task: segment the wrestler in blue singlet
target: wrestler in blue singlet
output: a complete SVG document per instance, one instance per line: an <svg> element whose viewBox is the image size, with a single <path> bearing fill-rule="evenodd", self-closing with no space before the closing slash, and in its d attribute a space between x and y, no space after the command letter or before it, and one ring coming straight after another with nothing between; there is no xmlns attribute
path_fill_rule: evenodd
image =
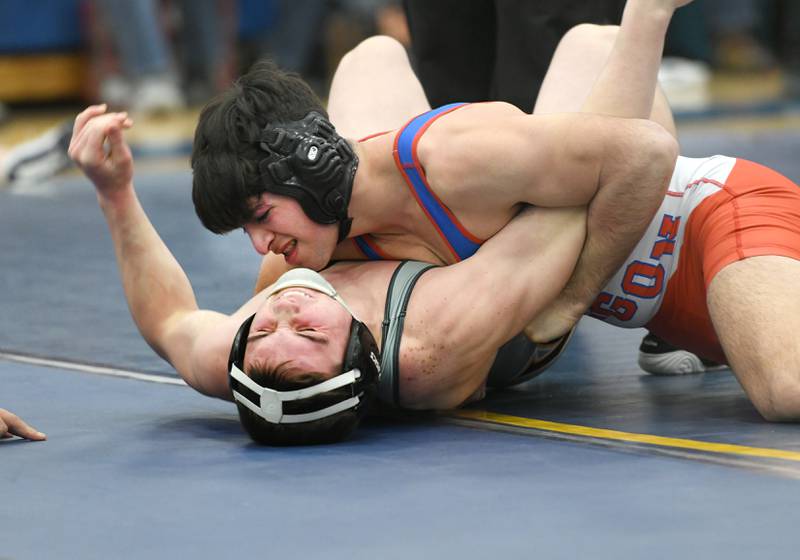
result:
<svg viewBox="0 0 800 560"><path fill-rule="evenodd" d="M436 119L466 105L465 103L453 103L424 113L414 118L399 130L395 138L394 149L395 162L418 203L436 229L457 262L476 253L483 241L470 234L441 200L435 194L428 183L417 156L416 147L419 138ZM368 234L352 238L356 245L370 261L390 258L381 251Z"/></svg>

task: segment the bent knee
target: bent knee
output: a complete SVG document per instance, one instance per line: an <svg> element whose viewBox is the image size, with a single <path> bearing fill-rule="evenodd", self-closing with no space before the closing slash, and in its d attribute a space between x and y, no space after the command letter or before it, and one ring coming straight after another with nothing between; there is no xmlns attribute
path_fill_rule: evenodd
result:
<svg viewBox="0 0 800 560"><path fill-rule="evenodd" d="M772 422L800 422L800 379L772 384L759 394L752 397L753 402L759 412L765 420Z"/></svg>
<svg viewBox="0 0 800 560"><path fill-rule="evenodd" d="M614 42L620 27L616 25L605 25L586 23L581 23L571 28L562 38L559 44L560 46L581 48L579 49L605 47L610 49Z"/></svg>
<svg viewBox="0 0 800 560"><path fill-rule="evenodd" d="M353 66L370 65L378 61L383 65L395 63L399 62L404 63L408 63L408 57L405 49L401 43L395 39L388 36L380 35L376 35L363 40L357 45L343 56L339 66Z"/></svg>

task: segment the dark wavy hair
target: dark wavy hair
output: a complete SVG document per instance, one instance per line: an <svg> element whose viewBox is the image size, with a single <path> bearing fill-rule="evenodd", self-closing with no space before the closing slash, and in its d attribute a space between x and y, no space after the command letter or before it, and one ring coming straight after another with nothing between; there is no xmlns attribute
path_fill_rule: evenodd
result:
<svg viewBox="0 0 800 560"><path fill-rule="evenodd" d="M259 146L260 134L267 124L303 119L312 109L328 117L321 101L311 88L299 75L282 70L272 61L264 59L257 62L228 89L210 101L202 110L195 133L191 159L193 174L192 197L196 212L203 225L213 233L225 233L240 227L253 216L249 200L265 191L260 179L258 164L264 155Z"/></svg>

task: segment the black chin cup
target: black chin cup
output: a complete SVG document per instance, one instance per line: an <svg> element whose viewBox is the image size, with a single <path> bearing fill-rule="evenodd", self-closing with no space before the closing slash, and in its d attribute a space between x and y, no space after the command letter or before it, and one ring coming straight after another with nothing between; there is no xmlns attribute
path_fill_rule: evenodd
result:
<svg viewBox="0 0 800 560"><path fill-rule="evenodd" d="M306 215L313 221L323 224L340 223L340 240L346 236L347 232L342 235L342 229L349 230L349 219L347 213L354 178L358 163L358 159L349 143L336 133L334 126L320 113L312 111L300 121L267 125L262 133L259 146L267 154L258 164L264 187L268 192L293 198L298 201Z"/></svg>
<svg viewBox="0 0 800 560"><path fill-rule="evenodd" d="M380 376L380 354L375 339L365 324L353 318L343 364L343 371L348 371L355 368L359 369L361 373L360 386L369 386L376 387Z"/></svg>

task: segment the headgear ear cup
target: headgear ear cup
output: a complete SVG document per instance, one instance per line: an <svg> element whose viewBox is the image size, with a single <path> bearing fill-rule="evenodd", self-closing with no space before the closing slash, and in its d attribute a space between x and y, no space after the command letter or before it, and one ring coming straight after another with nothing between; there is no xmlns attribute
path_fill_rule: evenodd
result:
<svg viewBox="0 0 800 560"><path fill-rule="evenodd" d="M247 338L252 324L255 317L255 313L245 320L239 328L234 338L229 356L228 365L228 371L230 371L232 365L236 364L240 369L244 369L244 357L246 349Z"/></svg>
<svg viewBox="0 0 800 560"><path fill-rule="evenodd" d="M300 121L267 125L262 133L259 145L266 154L259 164L263 185L268 192L293 198L298 201L306 215L313 221L323 224L339 223L339 240L346 238L352 221L347 214L354 179L358 164L358 159L349 143L337 134L332 123L320 113L312 111Z"/></svg>

